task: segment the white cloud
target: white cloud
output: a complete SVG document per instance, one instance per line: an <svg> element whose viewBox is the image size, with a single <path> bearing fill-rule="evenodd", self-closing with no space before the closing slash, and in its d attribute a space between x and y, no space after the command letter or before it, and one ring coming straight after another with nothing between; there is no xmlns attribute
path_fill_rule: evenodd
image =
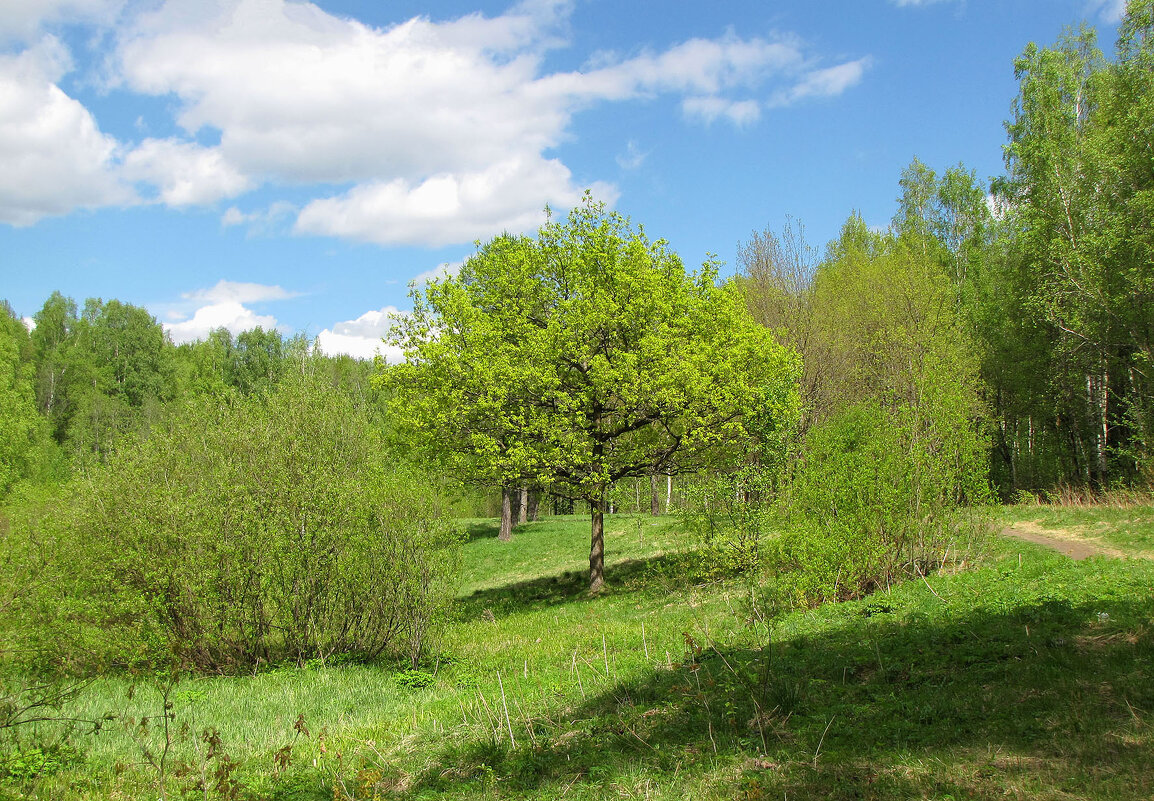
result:
<svg viewBox="0 0 1154 801"><path fill-rule="evenodd" d="M445 263L431 269L418 274L409 282L419 287L423 284L448 277L457 275L464 263L464 261L449 263Z"/></svg>
<svg viewBox="0 0 1154 801"><path fill-rule="evenodd" d="M1097 14L1105 21L1112 24L1115 24L1121 21L1125 14L1126 8L1126 0L1089 0L1087 8L1087 13L1092 15Z"/></svg>
<svg viewBox="0 0 1154 801"><path fill-rule="evenodd" d="M197 309L190 320L176 323L164 323L163 326L176 344L205 339L211 330L224 327L234 335L258 327L268 330L278 328L277 319L270 315L258 315L237 301L225 301L210 304Z"/></svg>
<svg viewBox="0 0 1154 801"><path fill-rule="evenodd" d="M507 158L511 149L537 152L557 142L567 120L557 98L535 103L525 93L532 85L538 59L519 50L536 34L528 17L506 16L487 21L476 15L440 25L420 17L381 31L328 15L313 5L276 0L226 0L210 4L191 0L167 3L160 11L145 18L120 47L120 62L128 87L151 95L173 93L183 101L178 120L190 133L208 127L221 130L221 152L244 172L300 182L336 182L401 178L412 180L447 171L474 170Z"/></svg>
<svg viewBox="0 0 1154 801"><path fill-rule="evenodd" d="M221 226L228 227L242 225L248 226L248 234L266 234L274 232L280 229L285 221L296 217L300 209L294 204L284 201L276 201L266 208L247 213L234 206L227 209L221 218Z"/></svg>
<svg viewBox="0 0 1154 801"><path fill-rule="evenodd" d="M715 96L685 98L682 105L683 111L687 117L700 119L708 124L713 122L720 117L727 118L736 125L740 127L756 122L760 115L760 105L754 100L735 101Z"/></svg>
<svg viewBox="0 0 1154 801"><path fill-rule="evenodd" d="M640 168L650 153L646 151L642 151L636 141L631 139L627 143L625 152L621 153L616 156L616 162L622 169L629 170L634 170Z"/></svg>
<svg viewBox="0 0 1154 801"><path fill-rule="evenodd" d="M125 4L125 0L5 0L0 5L0 40L32 38L46 25L67 19L72 22L84 21L107 24L113 21Z"/></svg>
<svg viewBox="0 0 1154 801"><path fill-rule="evenodd" d="M179 208L217 203L260 187L294 187L296 206L276 200L264 211L225 210L221 223L275 231L294 212L292 231L387 244L441 245L536 227L546 204L560 211L579 201L587 182L550 153L570 137L574 114L592 105L672 95L690 120L748 126L757 121L763 109L809 96L838 94L860 79L867 60L821 70L802 42L791 36L698 38L625 57L602 53L579 70L549 73L544 68L546 51L568 45L568 20L576 0L524 0L496 17L475 13L439 23L423 16L380 29L333 15L304 0L11 0L0 12L0 31L33 30L58 21L104 23L117 20L115 52L86 79L136 93L165 98L183 134L121 143L101 132L87 109L56 86L69 67L67 52L51 37L17 57L0 57L0 170L10 167L0 188L0 221L21 225L78 208L152 201ZM594 183L598 198L612 203L616 188ZM632 151L622 164L644 158Z"/></svg>
<svg viewBox="0 0 1154 801"><path fill-rule="evenodd" d="M381 354L390 364L403 361L403 352L400 348L385 344L383 339L392 327L392 317L400 313L396 307L388 306L378 310L369 311L354 320L335 323L332 328L321 331L316 340L317 347L324 353L330 355L348 355L363 359L370 359Z"/></svg>
<svg viewBox="0 0 1154 801"><path fill-rule="evenodd" d="M277 285L269 285L247 282L235 282L222 279L213 287L182 293L183 302L170 305L164 312L164 316L171 321L162 325L177 344L206 338L210 331L222 327L228 329L233 335L258 327L282 330L274 316L259 314L248 308L246 304L285 300L299 297L301 293L289 291Z"/></svg>
<svg viewBox="0 0 1154 801"><path fill-rule="evenodd" d="M812 62L799 41L789 37L743 39L732 33L713 39L695 39L623 59L604 55L581 71L543 73L543 52L562 45L573 0L526 0L498 17L471 14L445 23L419 17L381 30L330 15L313 5L292 0L168 0L121 38L117 60L126 85L134 91L178 98L178 121L190 135L207 129L220 135L218 166L234 183L208 182L218 196L246 182L353 184L342 194L305 203L294 230L379 243L446 244L535 226L546 203L561 210L580 198L582 188L563 163L544 154L565 140L573 115L588 105L668 94L683 95L686 116L708 122L721 119L739 126L756 122L762 105L752 96L777 82L792 81ZM240 212L229 212L225 224L243 222ZM613 188L602 186L600 196L615 195Z"/></svg>
<svg viewBox="0 0 1154 801"><path fill-rule="evenodd" d="M235 196L251 188L253 182L228 163L218 148L208 148L189 142L183 142L172 139L146 139L124 158L124 176L130 180L145 181L158 187L159 199L168 205L176 207L211 204L221 199Z"/></svg>
<svg viewBox="0 0 1154 801"><path fill-rule="evenodd" d="M487 237L502 231L517 233L534 229L544 222L543 198L567 208L578 203L582 194L571 184L569 170L558 161L533 158L500 163L477 173L436 175L414 185L403 179L359 185L342 196L315 200L303 209L296 223L297 233L330 235L383 244L450 244ZM607 185L595 186L596 197L612 204L617 193Z"/></svg>
<svg viewBox="0 0 1154 801"><path fill-rule="evenodd" d="M830 97L839 95L860 82L865 72L872 64L872 58L865 57L860 59L831 67L811 71L790 89L776 95L771 104L775 106L788 105L808 97Z"/></svg>
<svg viewBox="0 0 1154 801"><path fill-rule="evenodd" d="M301 293L288 291L277 285L268 285L246 282L235 282L222 279L211 288L197 290L181 294L183 298L194 301L207 301L213 303L225 303L229 302L248 303L283 300L299 297Z"/></svg>
<svg viewBox="0 0 1154 801"><path fill-rule="evenodd" d="M30 225L46 216L65 214L75 209L133 202L134 193L114 177L117 141L101 132L87 109L60 89L56 82L72 68L68 52L57 39L47 36L17 56L0 56L0 185L0 221L20 226Z"/></svg>

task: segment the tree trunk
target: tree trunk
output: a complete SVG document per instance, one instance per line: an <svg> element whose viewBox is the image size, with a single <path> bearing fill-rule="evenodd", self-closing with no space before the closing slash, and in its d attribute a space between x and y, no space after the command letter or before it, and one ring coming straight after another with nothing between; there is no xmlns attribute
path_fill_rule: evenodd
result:
<svg viewBox="0 0 1154 801"><path fill-rule="evenodd" d="M666 508L667 515L672 505L672 475L667 475Z"/></svg>
<svg viewBox="0 0 1154 801"><path fill-rule="evenodd" d="M539 492L535 490L531 490L529 493L528 502L528 521L537 521L539 517L539 510L540 496Z"/></svg>
<svg viewBox="0 0 1154 801"><path fill-rule="evenodd" d="M502 487L502 507L499 537L500 541L507 542L511 540L513 523L512 516L512 495L513 491L507 487Z"/></svg>
<svg viewBox="0 0 1154 801"><path fill-rule="evenodd" d="M522 486L518 491L518 499L517 518L516 523L519 525L527 522L528 513L528 489Z"/></svg>
<svg viewBox="0 0 1154 801"><path fill-rule="evenodd" d="M658 486L658 479L656 473L650 473L651 507L651 516L658 516L660 513L660 500Z"/></svg>
<svg viewBox="0 0 1154 801"><path fill-rule="evenodd" d="M604 588L604 503L603 492L598 497L590 502L592 520L591 531L590 574L590 593L598 593Z"/></svg>

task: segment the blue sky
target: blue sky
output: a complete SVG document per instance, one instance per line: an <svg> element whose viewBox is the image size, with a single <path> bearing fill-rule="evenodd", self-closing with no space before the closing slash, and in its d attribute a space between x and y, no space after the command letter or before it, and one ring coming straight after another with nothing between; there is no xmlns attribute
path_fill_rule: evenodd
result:
<svg viewBox="0 0 1154 801"><path fill-rule="evenodd" d="M962 161L984 180L1002 171L1003 124L1016 91L1012 62L1028 42L1053 43L1064 27L1084 20L1097 27L1105 50L1113 46L1120 0L633 0L524 0L520 2L375 0L7 0L0 4L0 296L31 317L54 289L75 298L113 298L147 307L180 342L222 325L237 331L260 324L317 337L325 351L372 355L393 311L407 308L408 283L467 258L475 240L538 227L545 204L563 212L588 189L669 243L691 267L713 253L733 267L739 241L793 218L805 225L807 241L821 248L854 209L871 225L885 227L894 211L899 171L916 156L938 171Z"/></svg>

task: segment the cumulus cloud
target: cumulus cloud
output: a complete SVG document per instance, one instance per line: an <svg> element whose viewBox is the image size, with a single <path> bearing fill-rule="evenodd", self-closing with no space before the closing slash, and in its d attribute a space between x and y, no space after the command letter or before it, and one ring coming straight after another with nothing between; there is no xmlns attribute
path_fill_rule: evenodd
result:
<svg viewBox="0 0 1154 801"><path fill-rule="evenodd" d="M276 285L221 280L212 287L182 293L183 302L171 305L164 314L170 321L162 325L177 344L203 339L214 329L225 327L234 335L257 327L282 330L274 316L257 313L245 305L291 299L301 295Z"/></svg>
<svg viewBox="0 0 1154 801"><path fill-rule="evenodd" d="M387 362L396 363L404 360L403 351L399 348L385 343L383 339L392 328L392 317L401 313L396 307L388 306L381 309L369 311L354 320L335 323L331 329L325 329L317 336L316 345L326 355L348 355L362 359L371 359L378 355L384 357Z"/></svg>
<svg viewBox="0 0 1154 801"><path fill-rule="evenodd" d="M13 165L19 178L0 187L0 221L23 224L81 207L153 201L175 207L211 205L261 187L294 188L296 206L274 201L265 211L225 210L221 224L273 229L292 210L295 233L339 237L382 244L444 245L538 226L545 204L561 210L577 202L588 183L549 152L569 139L575 114L593 105L672 95L689 121L749 126L767 109L806 97L835 95L860 80L866 60L823 69L801 41L792 36L698 38L625 56L600 53L579 69L552 73L544 68L547 51L568 45L568 24L575 0L523 0L495 17L474 13L443 22L420 17L380 29L333 15L304 0L159 0L128 4L123 0L22 0L0 12L0 30L31 30L55 21L117 21L114 51L101 66L111 84L126 92L168 98L180 135L121 142L101 133L90 112L56 86L68 55L55 39L0 63L0 169ZM593 184L600 199L613 203L615 187Z"/></svg>
<svg viewBox="0 0 1154 801"><path fill-rule="evenodd" d="M343 195L312 201L302 210L296 224L297 233L330 235L382 244L449 244L483 238L499 231L518 233L534 229L544 222L543 198L567 208L580 202L581 192L571 184L569 170L559 161L536 158L507 160L480 172L436 175L414 185L403 179L359 185ZM610 203L616 200L616 191L608 185L596 185L596 196Z"/></svg>
<svg viewBox="0 0 1154 801"><path fill-rule="evenodd" d="M487 20L475 15L441 25L420 17L382 31L329 15L312 5L274 0L231 0L210 4L197 1L167 3L160 11L145 17L119 48L120 65L129 88L148 94L174 94L183 102L177 121L191 133L209 127L221 130L221 151L245 172L299 182L341 182L377 178L417 180L440 172L479 169L508 157L510 150L535 152L556 143L567 120L559 101L535 102L528 96L539 59L521 50L534 33L531 18L513 15Z"/></svg>
<svg viewBox="0 0 1154 801"><path fill-rule="evenodd" d="M197 309L191 319L175 323L163 323L163 327L167 331L174 342L178 344L205 339L211 331L220 328L227 328L233 335L258 327L268 330L279 328L275 316L257 314L240 303L232 301L209 304Z"/></svg>
<svg viewBox="0 0 1154 801"><path fill-rule="evenodd" d="M31 225L45 216L65 214L73 209L132 202L134 194L115 177L118 143L102 132L87 109L60 89L56 82L72 68L68 52L55 37L47 36L17 56L0 56L0 175L0 221L19 226Z"/></svg>
<svg viewBox="0 0 1154 801"><path fill-rule="evenodd" d="M219 131L220 145L213 150L239 186L242 180L353 185L344 192L304 204L294 231L373 242L438 245L465 241L503 229L524 230L538 224L544 203L563 209L580 198L582 187L560 161L543 155L566 139L573 115L585 106L669 94L682 95L686 118L748 125L758 120L766 84L796 81L812 62L799 41L789 36L742 39L731 32L715 39L699 38L625 58L603 54L580 71L546 73L542 69L544 51L564 45L571 0L527 0L498 16L469 15L443 23L420 17L382 29L330 15L310 4L288 0L171 0L141 19L119 44L118 63L127 88L147 94L175 96L180 103L177 120L190 137L203 130ZM601 197L614 196L613 187L601 186ZM225 222L240 221L231 211Z"/></svg>
<svg viewBox="0 0 1154 801"><path fill-rule="evenodd" d="M25 39L34 37L44 26L64 20L102 23L106 25L115 19L125 4L125 0L5 0L0 6L0 41L7 39Z"/></svg>
<svg viewBox="0 0 1154 801"><path fill-rule="evenodd" d="M130 180L147 182L157 187L159 199L167 205L176 207L211 204L221 199L235 196L252 187L252 181L228 163L218 148L207 148L191 142L184 142L172 139L146 139L126 156L123 163L123 174Z"/></svg>

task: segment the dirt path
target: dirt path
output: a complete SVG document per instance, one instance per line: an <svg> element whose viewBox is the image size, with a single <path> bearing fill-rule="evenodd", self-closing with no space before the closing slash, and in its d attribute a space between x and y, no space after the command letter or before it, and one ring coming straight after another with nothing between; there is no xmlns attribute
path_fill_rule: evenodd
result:
<svg viewBox="0 0 1154 801"><path fill-rule="evenodd" d="M1000 534L1044 546L1062 553L1075 560L1081 560L1092 556L1101 555L1117 558L1125 558L1127 554L1117 549L1096 543L1063 529L1046 529L1033 522L1025 521L1015 523L1004 528Z"/></svg>

